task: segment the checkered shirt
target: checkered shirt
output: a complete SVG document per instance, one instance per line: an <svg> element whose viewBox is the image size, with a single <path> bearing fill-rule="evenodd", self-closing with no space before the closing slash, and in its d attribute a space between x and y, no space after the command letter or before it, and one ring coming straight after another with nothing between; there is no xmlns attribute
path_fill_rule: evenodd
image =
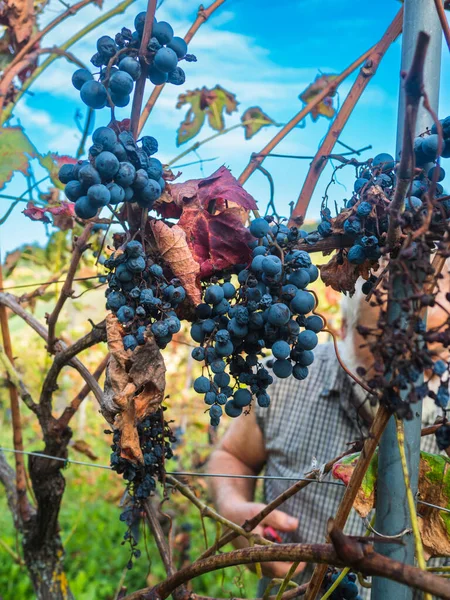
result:
<svg viewBox="0 0 450 600"><path fill-rule="evenodd" d="M263 433L267 455L265 474L271 476L298 477L312 469L314 464L321 465L344 451L347 443L367 435L368 427L358 414L358 401L353 389L354 383L340 366L331 343L318 345L315 351L315 361L309 368L309 376L301 382L291 377L284 379L275 378L270 390L271 403L268 408L256 407L256 420ZM292 533L280 533L284 542L309 543L319 543L325 539L327 519L334 516L344 492L344 487L317 483L312 483L283 503L281 510L300 519L298 530ZM295 481L277 480L264 480L265 501L269 503L289 487ZM353 509L344 530L350 535L363 535L366 529L362 520ZM422 439L422 451L439 453L434 436L427 436ZM301 583L310 580L313 567L309 565L297 580ZM370 590L362 589L360 593L364 599L370 598ZM422 598L421 593L413 598Z"/></svg>

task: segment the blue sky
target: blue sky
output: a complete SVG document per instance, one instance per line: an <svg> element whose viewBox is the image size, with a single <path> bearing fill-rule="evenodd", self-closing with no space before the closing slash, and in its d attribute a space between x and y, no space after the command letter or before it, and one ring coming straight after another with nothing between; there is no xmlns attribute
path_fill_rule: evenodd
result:
<svg viewBox="0 0 450 600"><path fill-rule="evenodd" d="M319 73L338 73L380 38L400 7L396 0L379 0L375 10L369 9L366 3L352 0L279 0L275 3L268 0L227 0L224 4L199 31L190 44L190 52L197 54L198 62L186 65L187 81L183 87L166 86L144 130L159 140L160 151L158 157L164 162L178 155L189 143L178 149L175 142L176 130L185 113L175 108L178 93L204 86L211 87L218 84L237 95L240 112L226 117L226 126L238 123L242 112L250 106L259 106L277 122L286 122L302 107L298 96ZM26 95L16 107L13 123L20 122L40 152L54 151L74 155L80 138L74 119L76 110L86 111L70 81L74 67L62 59L55 62L31 88L32 94ZM389 50L342 133L341 140L355 148L371 144L374 148L363 155L367 158L381 151L394 153L400 65L400 41L396 41ZM275 133L275 128L265 128L247 143L240 128L200 148L199 155L202 159L218 157L215 161L197 165L185 168L179 181L208 175L222 164L229 166L235 176L239 175L253 152L258 152ZM296 201L310 161L268 158L263 165L272 173L275 183L275 200L279 214L288 215L289 202ZM0 232L0 249L3 254L24 243L36 241L45 242L45 230L43 224L30 222L21 212L25 205L19 205ZM322 118L314 124L309 116L303 128L296 128L276 149L279 154L313 155L331 122ZM131 27L135 14L145 9L146 0L138 0L123 14L113 19L72 47L71 51L87 64L94 51L96 39L103 34L113 35L123 26ZM199 0L164 0L156 16L171 23L177 35L183 35L195 17ZM88 6L46 37L42 45L60 44L100 13L96 6ZM269 195L268 182L258 171L245 186L264 210ZM339 184L331 187L330 200L340 201L350 193L353 177L352 168L339 172ZM322 195L331 174L330 164L319 181L307 217L317 217ZM449 78L442 78L440 117L449 114ZM17 195L25 190L25 179L18 174L2 193ZM43 25L61 11L61 3L51 0ZM354 78L340 86L337 102L342 102ZM96 111L96 125L106 124L109 111ZM444 47L442 73L448 72L450 60ZM208 137L213 132L206 124L196 140ZM6 210L10 201L0 198L1 216ZM116 0L104 0L104 11L116 5ZM118 111L119 118L129 117L129 107ZM37 180L43 175L41 169L33 164ZM192 153L183 163L198 159ZM152 87L148 82L145 95L150 94Z"/></svg>

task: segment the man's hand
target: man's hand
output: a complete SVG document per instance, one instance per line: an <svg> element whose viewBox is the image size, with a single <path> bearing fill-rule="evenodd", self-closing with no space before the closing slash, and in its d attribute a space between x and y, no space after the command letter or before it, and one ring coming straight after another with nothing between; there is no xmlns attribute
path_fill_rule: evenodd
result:
<svg viewBox="0 0 450 600"><path fill-rule="evenodd" d="M266 504L233 499L225 506L222 504L220 512L227 519L239 525L243 525L246 520L249 520L265 508ZM298 526L298 519L287 514L279 510L274 510L267 516L262 521L253 531L263 537L264 527L269 526L279 532L292 532L296 530ZM282 562L267 562L261 564L262 571L265 576L279 578L285 577L292 563ZM240 548L248 546L248 540L242 536L232 541L236 548ZM297 574L303 571L306 563L300 563L296 571Z"/></svg>

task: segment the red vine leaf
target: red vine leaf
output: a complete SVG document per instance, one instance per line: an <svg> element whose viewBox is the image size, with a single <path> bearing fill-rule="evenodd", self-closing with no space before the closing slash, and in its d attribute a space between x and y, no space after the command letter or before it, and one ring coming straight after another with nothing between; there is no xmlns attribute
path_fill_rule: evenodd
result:
<svg viewBox="0 0 450 600"><path fill-rule="evenodd" d="M177 132L177 146L181 145L196 136L202 127L207 116L209 125L217 131L221 131L225 128L224 117L224 112L229 115L236 111L238 103L235 95L218 85L210 90L205 87L184 93L179 95L176 107L180 108L187 104L190 106L184 120L181 124Z"/></svg>
<svg viewBox="0 0 450 600"><path fill-rule="evenodd" d="M319 266L322 281L328 286L339 292L349 292L352 296L355 292L355 286L356 282L360 276L367 280L369 277L371 268L377 268L377 262L367 260L361 265L356 265L351 263L346 259L336 253L327 264Z"/></svg>
<svg viewBox="0 0 450 600"><path fill-rule="evenodd" d="M243 114L241 118L241 122L246 124L244 125L245 139L250 139L263 127L272 125L275 123L268 115L264 113L260 107L251 107L246 110Z"/></svg>
<svg viewBox="0 0 450 600"><path fill-rule="evenodd" d="M320 93L321 93L330 82L336 78L336 75L328 74L324 74L317 77L300 95L299 98L304 104L308 104L312 100ZM326 97L323 101L313 108L311 112L311 116L314 121L316 121L320 115L330 119L336 113L333 104L332 95Z"/></svg>
<svg viewBox="0 0 450 600"><path fill-rule="evenodd" d="M24 215L34 221L39 221L45 223L50 223L51 221L46 214L46 207L39 207L30 202L27 203L27 208L22 211Z"/></svg>
<svg viewBox="0 0 450 600"><path fill-rule="evenodd" d="M153 412L159 407L164 397L165 383L165 367L163 358L151 333L147 332L145 345L139 347L134 351L126 351L123 346L123 329L114 314L109 314L106 320L107 338L108 348L111 354L106 375L102 412L108 422L112 424L121 431L121 456L135 462L142 462L143 458L136 427L137 422Z"/></svg>
<svg viewBox="0 0 450 600"><path fill-rule="evenodd" d="M201 290L198 279L200 271L200 266L194 259L190 249L186 240L186 234L180 226L176 225L170 227L163 222L155 219L151 224L152 231L159 251L163 260L170 268L175 277L179 278L186 291L187 296L196 307L201 301Z"/></svg>
<svg viewBox="0 0 450 600"><path fill-rule="evenodd" d="M194 201L201 205L203 208L210 209L211 202L216 201L215 209L220 210L230 205L238 206L246 210L257 210L257 205L254 199L242 186L226 167L222 166L210 176L203 179L189 180L183 183L170 185L170 192L174 201L177 206L182 207L187 203Z"/></svg>
<svg viewBox="0 0 450 600"><path fill-rule="evenodd" d="M202 278L211 276L215 271L230 268L238 264L247 264L251 258L251 251L248 244L253 238L242 222L240 208L229 208L213 215L196 202L185 207L178 224L187 233L187 242L192 252L194 258L200 266L200 274Z"/></svg>

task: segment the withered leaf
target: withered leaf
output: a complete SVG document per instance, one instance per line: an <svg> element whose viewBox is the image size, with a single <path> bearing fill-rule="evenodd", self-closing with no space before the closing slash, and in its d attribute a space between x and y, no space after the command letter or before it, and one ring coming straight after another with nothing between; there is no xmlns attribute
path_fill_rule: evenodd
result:
<svg viewBox="0 0 450 600"><path fill-rule="evenodd" d="M324 89L332 80L336 78L336 75L328 74L323 74L317 77L300 95L299 98L304 104L308 104L312 100L320 93L324 90ZM332 95L326 97L316 106L315 106L311 112L311 116L314 121L321 115L327 118L332 118L335 113L333 106Z"/></svg>
<svg viewBox="0 0 450 600"><path fill-rule="evenodd" d="M360 276L367 280L369 276L371 268L376 268L377 262L366 260L362 265L351 264L347 259L341 259L337 253L336 253L327 264L322 265L318 265L320 270L321 278L325 285L330 286L335 290L339 292L349 292L352 296L355 292L355 284Z"/></svg>
<svg viewBox="0 0 450 600"><path fill-rule="evenodd" d="M420 499L426 502L446 508L450 508L450 459L445 456L427 453L422 451L420 459L419 474L419 493ZM441 556L450 556L450 518L448 514L419 503L417 507L419 517L419 525L426 558ZM353 506L361 517L366 517L375 505L378 462L378 454L375 453L358 492ZM333 466L332 475L348 485L359 456L359 452L344 458Z"/></svg>
<svg viewBox="0 0 450 600"><path fill-rule="evenodd" d="M121 456L135 462L143 462L136 426L137 422L153 412L158 408L164 398L165 382L165 366L163 358L150 331L147 333L145 345L139 347L134 351L126 351L123 346L123 329L114 314L109 314L106 320L107 338L108 348L111 354L107 369L105 382L104 401L102 412L108 422L118 428L121 432Z"/></svg>
<svg viewBox="0 0 450 600"><path fill-rule="evenodd" d="M266 114L263 111L260 107L251 107L246 110L241 117L241 121L244 125L245 139L251 139L262 127L273 125L274 121Z"/></svg>
<svg viewBox="0 0 450 600"><path fill-rule="evenodd" d="M187 296L196 307L201 301L201 290L198 279L200 271L200 266L194 259L186 239L186 234L184 230L177 225L170 227L163 222L155 219L151 224L152 229L158 249L164 261L169 266L175 277L179 278L186 291Z"/></svg>
<svg viewBox="0 0 450 600"><path fill-rule="evenodd" d="M94 461L98 459L98 457L94 452L91 447L86 441L82 440L75 440L71 445L72 448L81 453L85 455L89 458Z"/></svg>

